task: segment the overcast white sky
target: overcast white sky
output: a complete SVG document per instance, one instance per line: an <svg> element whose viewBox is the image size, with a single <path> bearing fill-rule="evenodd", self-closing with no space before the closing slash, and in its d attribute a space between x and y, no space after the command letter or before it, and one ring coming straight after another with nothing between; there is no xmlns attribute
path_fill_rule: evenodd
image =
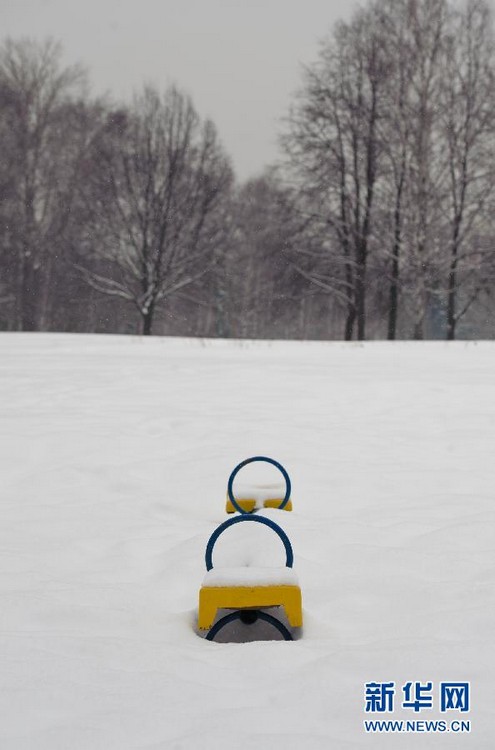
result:
<svg viewBox="0 0 495 750"><path fill-rule="evenodd" d="M300 65L316 59L319 38L326 35L336 19L350 15L355 0L180 0L8 0L0 0L0 35L44 37L51 36L63 43L66 62L82 62L87 66L95 93L109 91L117 98L127 97L144 82L152 82L163 88L172 81L191 94L199 114L213 118L225 147L231 156L239 178L244 179L258 173L277 156L277 135L293 94L300 82Z"/></svg>

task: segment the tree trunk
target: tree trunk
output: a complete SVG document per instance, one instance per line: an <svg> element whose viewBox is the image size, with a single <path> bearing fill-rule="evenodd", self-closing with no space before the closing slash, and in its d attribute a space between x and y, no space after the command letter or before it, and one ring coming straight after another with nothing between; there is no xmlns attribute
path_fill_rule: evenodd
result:
<svg viewBox="0 0 495 750"><path fill-rule="evenodd" d="M152 327L154 315L154 306L150 305L150 306L147 310L142 312L142 335L147 336L152 335Z"/></svg>
<svg viewBox="0 0 495 750"><path fill-rule="evenodd" d="M424 325L427 307L427 300L426 291L424 288L423 283L421 283L421 288L416 289L416 294L414 315L413 338L415 341L424 340ZM420 281L424 282L424 277L415 281L419 285Z"/></svg>
<svg viewBox="0 0 495 750"><path fill-rule="evenodd" d="M457 258L455 253L451 264L448 282L448 292L447 315L447 340L455 340L456 326L456 307L457 285Z"/></svg>
<svg viewBox="0 0 495 750"><path fill-rule="evenodd" d="M354 327L356 316L356 311L354 305L351 303L349 303L345 323L345 331L344 335L345 341L351 341L353 337Z"/></svg>
<svg viewBox="0 0 495 750"><path fill-rule="evenodd" d="M388 332L387 339L389 340L395 340L396 338L397 321L398 313L398 289L399 267L399 248L397 244L394 245L392 264L392 277L390 286L389 299Z"/></svg>
<svg viewBox="0 0 495 750"><path fill-rule="evenodd" d="M354 328L356 316L356 310L353 297L354 285L354 274L350 259L350 252L348 236L346 228L343 245L346 261L345 267L346 275L346 282L348 298L347 307L347 311L345 323L344 337L345 341L351 341L353 337ZM342 203L344 210L346 204ZM343 217L346 216L343 209Z"/></svg>
<svg viewBox="0 0 495 750"><path fill-rule="evenodd" d="M466 163L466 159L464 159L463 166L463 178L461 192L460 205L457 210L454 219L450 264L448 282L447 305L447 340L454 340L455 336L457 319L456 318L457 287L458 283L457 273L461 226L463 219L465 197L467 188L466 173L467 168Z"/></svg>
<svg viewBox="0 0 495 750"><path fill-rule="evenodd" d="M377 82L372 80L372 98L369 125L366 148L366 196L365 209L362 228L357 245L357 258L356 289L355 294L357 325L357 337L359 341L366 338L365 332L366 320L366 279L367 261L372 219L372 211L376 173L376 142L377 106Z"/></svg>
<svg viewBox="0 0 495 750"><path fill-rule="evenodd" d="M397 331L398 307L399 279L399 264L401 244L402 206L402 196L404 184L406 161L406 155L403 151L401 166L401 176L397 187L396 202L394 214L394 240L392 252L391 285L390 283L389 298L388 333L388 340L395 340Z"/></svg>
<svg viewBox="0 0 495 750"><path fill-rule="evenodd" d="M366 274L367 252L366 246L367 242L363 237L359 244L355 282L355 302L357 326L357 339L361 341L365 339L366 311L365 307L366 297Z"/></svg>
<svg viewBox="0 0 495 750"><path fill-rule="evenodd" d="M424 339L424 330L423 319L419 320L416 320L413 331L413 339L418 341Z"/></svg>
<svg viewBox="0 0 495 750"><path fill-rule="evenodd" d="M39 314L39 318L38 323L40 331L48 331L52 328L51 311L52 306L51 303L55 291L54 287L53 258L51 254L45 254L43 262L43 277L40 281Z"/></svg>
<svg viewBox="0 0 495 750"><path fill-rule="evenodd" d="M19 330L24 331L35 331L39 330L39 323L38 319L39 315L39 302L41 289L40 276L40 269L35 267L31 262L29 258L25 258L23 263L21 285L21 296Z"/></svg>

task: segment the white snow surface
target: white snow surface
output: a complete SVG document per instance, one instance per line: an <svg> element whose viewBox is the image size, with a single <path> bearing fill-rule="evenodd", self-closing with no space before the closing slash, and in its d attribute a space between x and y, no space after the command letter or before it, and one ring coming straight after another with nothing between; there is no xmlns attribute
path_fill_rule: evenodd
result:
<svg viewBox="0 0 495 750"><path fill-rule="evenodd" d="M437 748L491 750L495 745L494 679L495 675L495 343L257 343L78 335L0 334L0 716L0 748L7 750L302 750ZM225 488L230 471L242 459L259 454L271 456L287 467L294 487L294 512L277 511L292 542L304 606L303 638L293 642L213 643L194 633L198 591L205 573L204 548L210 535L225 518ZM470 681L472 711L441 716L437 705L419 713L399 707L391 714L365 714L364 683L394 680L398 691L409 681ZM365 734L363 719L470 719L471 734ZM237 544L237 566L253 564L240 541L246 532L266 535L266 565L284 565L284 545L259 524L237 524L220 537L214 551L215 565L223 566Z"/></svg>

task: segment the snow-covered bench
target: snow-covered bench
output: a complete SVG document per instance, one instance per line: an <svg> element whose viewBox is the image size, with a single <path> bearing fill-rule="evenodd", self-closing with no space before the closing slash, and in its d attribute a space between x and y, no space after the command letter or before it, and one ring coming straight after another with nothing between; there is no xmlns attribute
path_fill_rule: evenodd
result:
<svg viewBox="0 0 495 750"><path fill-rule="evenodd" d="M228 481L226 508L226 513L242 512L249 513L261 508L271 508L292 510L291 489L291 484L289 476L284 467L278 462L268 457L262 456L256 456L242 461L232 472ZM247 465L256 462L261 462L270 464L278 469L282 474L284 481L260 484L246 484L236 487L235 497L233 490L234 480L240 470Z"/></svg>
<svg viewBox="0 0 495 750"><path fill-rule="evenodd" d="M250 513L257 509L266 508L274 508L278 509L284 501L284 497L286 489L284 482L276 482L268 484L243 484L236 487L235 499L243 511ZM226 512L231 514L237 511L227 493L226 508ZM292 511L292 500L289 498L283 509L288 511Z"/></svg>
<svg viewBox="0 0 495 750"><path fill-rule="evenodd" d="M265 516L243 514L229 519L219 526L212 535L207 545L205 558L207 571L199 593L198 628L204 630L212 628L218 609L246 610L282 606L285 610L290 625L295 628L302 626L302 596L297 577L292 569L293 559L292 547L287 536L280 526ZM260 567L252 566L213 568L212 555L213 548L220 534L231 526L243 522L252 522L264 524L276 532L284 545L286 553L286 567Z"/></svg>

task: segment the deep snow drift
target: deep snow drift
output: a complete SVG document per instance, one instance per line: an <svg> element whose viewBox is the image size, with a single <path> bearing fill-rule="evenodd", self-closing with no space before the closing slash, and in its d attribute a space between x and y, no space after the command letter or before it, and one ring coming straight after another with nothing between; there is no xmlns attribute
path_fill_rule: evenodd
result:
<svg viewBox="0 0 495 750"><path fill-rule="evenodd" d="M467 748L491 750L495 742L494 680L495 676L495 343L382 343L245 343L93 336L2 334L0 338L0 665L0 748L7 750L228 750L243 748L286 750L346 750L350 748ZM280 512L294 548L296 569L303 593L304 631L300 641L223 644L203 641L194 632L198 590L205 573L204 550L209 535L225 518L225 490L229 472L241 460L257 453L272 456L287 467L293 483L293 513ZM433 708L418 712L398 706L392 714L365 714L365 682L394 682L398 693L407 682L471 681L471 712L440 715L436 693ZM365 734L363 719L470 719L471 734ZM239 531L240 523L217 549L220 560ZM284 555L275 539L273 554Z"/></svg>

